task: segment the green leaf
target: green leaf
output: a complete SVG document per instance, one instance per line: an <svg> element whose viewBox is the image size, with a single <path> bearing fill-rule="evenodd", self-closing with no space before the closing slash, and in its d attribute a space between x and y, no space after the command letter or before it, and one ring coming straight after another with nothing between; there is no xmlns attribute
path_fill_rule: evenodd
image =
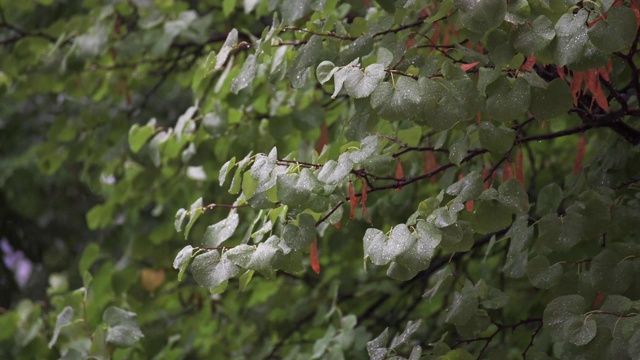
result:
<svg viewBox="0 0 640 360"><path fill-rule="evenodd" d="M375 265L385 265L390 261L395 259L402 254L410 250L417 240L411 233L408 227L404 224L399 224L393 228L388 238L379 230L371 228L366 231L364 238L364 259L370 258Z"/></svg>
<svg viewBox="0 0 640 360"><path fill-rule="evenodd" d="M366 346L368 354L371 360L383 360L387 357L387 352L386 345L388 341L388 326L379 336L372 340L368 342Z"/></svg>
<svg viewBox="0 0 640 360"><path fill-rule="evenodd" d="M336 328L331 325L329 325L327 330L322 338L318 339L314 344L313 349L313 359L321 358L326 351L330 343L333 339L336 334Z"/></svg>
<svg viewBox="0 0 640 360"><path fill-rule="evenodd" d="M191 271L196 282L200 285L210 290L214 289L230 279L242 273L241 268L236 265L232 262L224 255L221 257L218 251L209 251L195 257L191 266Z"/></svg>
<svg viewBox="0 0 640 360"><path fill-rule="evenodd" d="M573 212L567 212L566 216L560 217L554 214L550 214L542 217L538 223L540 241L554 251L565 252L582 241L582 224L584 220L580 214Z"/></svg>
<svg viewBox="0 0 640 360"><path fill-rule="evenodd" d="M176 213L175 218L174 225L176 232L180 232L182 231L182 227L185 218L188 213L189 212L185 209L181 208Z"/></svg>
<svg viewBox="0 0 640 360"><path fill-rule="evenodd" d="M455 349L448 352L443 356L437 359L448 360L471 360L475 359L475 357L467 351L463 349Z"/></svg>
<svg viewBox="0 0 640 360"><path fill-rule="evenodd" d="M531 104L529 110L533 116L540 120L547 120L566 114L573 104L573 98L568 84L563 80L559 78L556 78L549 83L546 89L536 87L532 87L531 92Z"/></svg>
<svg viewBox="0 0 640 360"><path fill-rule="evenodd" d="M503 122L512 120L523 116L529 108L531 97L530 90L530 86L526 80L522 78L517 78L512 85L506 77L500 77L494 82L486 87L488 97L486 104L488 114L492 119Z"/></svg>
<svg viewBox="0 0 640 360"><path fill-rule="evenodd" d="M495 64L498 69L502 67L503 64L508 64L517 53L506 32L501 29L494 29L487 37L486 45L491 61Z"/></svg>
<svg viewBox="0 0 640 360"><path fill-rule="evenodd" d="M205 114L202 119L202 127L210 134L214 137L219 137L225 135L229 129L229 121L228 117L226 113L221 111L216 111ZM235 165L235 161L231 166ZM235 156L233 159L235 160Z"/></svg>
<svg viewBox="0 0 640 360"><path fill-rule="evenodd" d="M318 181L328 184L335 184L346 179L349 174L353 168L354 164L349 153L342 153L339 158L337 162L333 160L328 160L316 174Z"/></svg>
<svg viewBox="0 0 640 360"><path fill-rule="evenodd" d="M420 78L419 83L421 92L424 97L422 112L417 114L418 118L417 121L425 122L423 118L426 118L426 123L434 128L435 131L441 131L449 129L459 122L474 119L479 108L479 94L475 82L470 79L460 68L449 62L445 62L442 67L442 71L446 78L437 78L432 80L427 78Z"/></svg>
<svg viewBox="0 0 640 360"><path fill-rule="evenodd" d="M625 292L630 286L634 280L632 262L623 260L623 256L617 252L609 249L605 249L593 258L590 264L589 274L588 278L595 289L610 294L620 294Z"/></svg>
<svg viewBox="0 0 640 360"><path fill-rule="evenodd" d="M483 147L492 152L499 154L504 154L513 146L515 139L515 130L503 126L495 127L491 122L482 122L480 125L479 136L480 142Z"/></svg>
<svg viewBox="0 0 640 360"><path fill-rule="evenodd" d="M469 146L469 139L466 134L461 135L452 145L450 150L449 159L453 164L459 165L462 161L467 155Z"/></svg>
<svg viewBox="0 0 640 360"><path fill-rule="evenodd" d="M480 234L489 234L504 229L510 225L512 221L512 212L508 207L497 201L493 200L484 200L476 203L476 206L474 210L473 225L475 231Z"/></svg>
<svg viewBox="0 0 640 360"><path fill-rule="evenodd" d="M243 89L250 85L253 81L256 75L258 66L257 59L255 54L251 54L247 56L247 57L239 73L233 80L231 83L230 88L233 93L236 94Z"/></svg>
<svg viewBox="0 0 640 360"><path fill-rule="evenodd" d="M638 353L640 353L640 330L636 330L629 340L628 352L629 356L634 357L632 356L637 356Z"/></svg>
<svg viewBox="0 0 640 360"><path fill-rule="evenodd" d="M236 0L223 0L223 4L222 9L223 7L223 13L225 17L229 16L234 10L236 5Z"/></svg>
<svg viewBox="0 0 640 360"><path fill-rule="evenodd" d="M527 267L527 273L529 280L533 286L542 289L549 289L555 285L556 285L563 273L562 266L558 263L556 263L551 266L546 256L538 255L529 261Z"/></svg>
<svg viewBox="0 0 640 360"><path fill-rule="evenodd" d="M100 248L98 244L94 243L89 243L85 248L79 261L78 268L81 274L90 269L90 268L99 257L100 255Z"/></svg>
<svg viewBox="0 0 640 360"><path fill-rule="evenodd" d="M389 174L393 172L397 164L397 160L388 154L383 154L379 155L375 155L368 158L362 162L362 165L367 172L374 175L379 176L384 176Z"/></svg>
<svg viewBox="0 0 640 360"><path fill-rule="evenodd" d="M313 35L304 46L302 46L293 60L289 72L289 77L294 88L301 88L307 83L309 68L317 63L322 56L323 52L323 42L321 36Z"/></svg>
<svg viewBox="0 0 640 360"><path fill-rule="evenodd" d="M394 349L403 344L408 344L409 338L414 333L420 328L422 322L420 318L418 321L414 322L410 320L407 323L405 330L400 334L394 337L389 348Z"/></svg>
<svg viewBox="0 0 640 360"><path fill-rule="evenodd" d="M303 18L310 10L311 0L283 0L279 7L280 12L282 15L283 20L285 24L293 24L297 20Z"/></svg>
<svg viewBox="0 0 640 360"><path fill-rule="evenodd" d="M92 207L86 215L86 219L88 228L92 230L103 228L110 224L112 216L113 208L111 204L106 203L104 204L99 204Z"/></svg>
<svg viewBox="0 0 640 360"><path fill-rule="evenodd" d="M212 225L208 226L203 236L202 241L203 246L210 247L217 247L232 236L235 231L237 227L239 222L239 216L235 211L231 211L228 217Z"/></svg>
<svg viewBox="0 0 640 360"><path fill-rule="evenodd" d="M530 24L522 24L517 26L511 33L511 37L513 44L517 51L522 53L527 56L531 55L535 55L548 46L556 35L553 24L546 16L540 15Z"/></svg>
<svg viewBox="0 0 640 360"><path fill-rule="evenodd" d="M561 203L563 199L563 193L562 189L558 184L554 183L550 183L541 189L537 199L536 206L536 214L539 216L543 216L549 214L556 214Z"/></svg>
<svg viewBox="0 0 640 360"><path fill-rule="evenodd" d="M474 200L479 197L483 190L483 179L481 174L477 171L473 171L465 176L464 178L449 186L446 190L447 194L456 196L455 201L458 202L465 202L469 200Z"/></svg>
<svg viewBox="0 0 640 360"><path fill-rule="evenodd" d="M255 271L253 270L247 270L244 274L240 276L239 281L239 290L240 292L244 292L247 286L251 280Z"/></svg>
<svg viewBox="0 0 640 360"><path fill-rule="evenodd" d="M345 80L345 87L347 92L351 97L358 98L362 98L370 96L386 75L384 66L380 64L371 64L365 68L364 73L358 69L349 72ZM335 75L337 77L340 72Z"/></svg>
<svg viewBox="0 0 640 360"><path fill-rule="evenodd" d="M232 49L237 45L238 39L238 31L234 28L228 33L227 37L216 57L215 71L222 69L227 61L227 60Z"/></svg>
<svg viewBox="0 0 640 360"><path fill-rule="evenodd" d="M440 243L441 239L440 232L433 224L423 221L419 221L416 225L416 237L406 231L409 229L398 224L390 234L389 243L398 245L395 253L387 254L393 258L386 274L391 278L402 281L408 280L416 276L419 272L428 268L436 248ZM390 252L386 248L382 252ZM401 226L397 231L398 226Z"/></svg>
<svg viewBox="0 0 640 360"><path fill-rule="evenodd" d="M572 318L578 318L583 319L582 314L586 306L586 302L582 296L573 294L575 295L567 295L558 297L551 301L545 308L543 316L543 324L549 331L552 336L563 339L565 336L563 332L564 325Z"/></svg>
<svg viewBox="0 0 640 360"><path fill-rule="evenodd" d="M354 99L353 104L353 111L348 121L345 131L345 135L348 140L359 140L365 138L379 121L379 118L377 114L371 106L370 99L363 98L365 99Z"/></svg>
<svg viewBox="0 0 640 360"><path fill-rule="evenodd" d="M230 261L237 265L250 270L255 270L260 272L266 277L272 279L275 277L274 265L278 262L279 258L282 254L282 250L278 245L280 239L275 235L264 241L266 242L259 243L257 247L246 245L239 245L228 251L225 254Z"/></svg>
<svg viewBox="0 0 640 360"><path fill-rule="evenodd" d="M467 222L458 222L446 227L441 228L442 240L440 245L443 251L448 252L465 252L470 250L474 243L472 235L472 230Z"/></svg>
<svg viewBox="0 0 640 360"><path fill-rule="evenodd" d="M467 280L462 290L455 292L451 305L447 308L446 312L445 321L452 324L462 326L466 324L472 317L478 307L478 299L475 288L471 282Z"/></svg>
<svg viewBox="0 0 640 360"><path fill-rule="evenodd" d="M382 47L379 47L377 51L377 58L376 63L381 65L385 68L389 66L393 61L393 57L394 59L393 53L386 48Z"/></svg>
<svg viewBox="0 0 640 360"><path fill-rule="evenodd" d="M178 280L181 281L188 265L191 258L193 254L193 248L191 245L187 245L177 254L173 262L173 268L179 270Z"/></svg>
<svg viewBox="0 0 640 360"><path fill-rule="evenodd" d="M461 18L462 24L467 28L474 32L483 33L496 27L502 23L507 12L507 4L505 1L485 0L473 1L475 0L454 0L454 5L464 12Z"/></svg>
<svg viewBox="0 0 640 360"><path fill-rule="evenodd" d="M188 237L188 235L192 227L203 212L202 203L202 198L198 198L191 206L189 212L189 220L185 228L185 241Z"/></svg>
<svg viewBox="0 0 640 360"><path fill-rule="evenodd" d="M235 161L236 159L237 158L233 157L231 159L224 163L219 172L219 184L221 187L225 185L224 184L226 180L227 175L232 168L236 165Z"/></svg>
<svg viewBox="0 0 640 360"><path fill-rule="evenodd" d="M97 327L93 334L93 337L89 351L89 358L100 360L105 360L109 359L110 355L109 348L106 341L106 330L102 327Z"/></svg>
<svg viewBox="0 0 640 360"><path fill-rule="evenodd" d="M521 185L516 179L512 178L500 185L498 189L499 193L498 202L510 209L514 213L521 213L526 214L529 209L528 195Z"/></svg>
<svg viewBox="0 0 640 360"><path fill-rule="evenodd" d="M292 249L301 250L307 250L316 237L315 220L311 215L305 213L298 216L298 225L291 224L287 224L284 229L282 234L282 238L285 244Z"/></svg>
<svg viewBox="0 0 640 360"><path fill-rule="evenodd" d="M73 318L73 314L74 312L72 306L67 306L57 315L56 322L52 337L48 345L50 350L56 343L59 335L62 328L70 324Z"/></svg>
<svg viewBox="0 0 640 360"><path fill-rule="evenodd" d="M129 131L128 139L132 153L137 153L150 138L154 134L155 130L155 119L152 119L147 125L143 126L139 126L138 124L134 124Z"/></svg>
<svg viewBox="0 0 640 360"><path fill-rule="evenodd" d="M324 84L332 78L336 72L338 72L341 68L335 66L333 62L324 60L316 68L316 78L320 84Z"/></svg>
<svg viewBox="0 0 640 360"><path fill-rule="evenodd" d="M558 21L555 26L555 31L557 35L555 43L555 49L553 55L554 62L559 66L565 66L576 62L582 57L586 43L589 39L587 32L586 22L588 17L588 13L585 9L581 9L575 14L564 14Z"/></svg>
<svg viewBox="0 0 640 360"><path fill-rule="evenodd" d="M480 304L487 309L499 309L504 307L509 304L510 297L499 289L493 287L489 287L486 295L482 296L482 300Z"/></svg>
<svg viewBox="0 0 640 360"><path fill-rule="evenodd" d="M133 346L144 336L137 323L136 314L111 305L103 312L103 320L108 326L106 338L106 341L114 346L124 348Z"/></svg>
<svg viewBox="0 0 640 360"><path fill-rule="evenodd" d="M420 96L421 92L417 81L403 76L396 80L395 88L390 82L384 82L380 83L371 95L371 105L378 115L383 118L391 121L410 120L417 118L420 114L422 105Z"/></svg>
<svg viewBox="0 0 640 360"><path fill-rule="evenodd" d="M583 346L587 344L596 336L597 328L596 321L592 318L586 319L576 318L572 318L563 325L563 334L566 339L570 342L574 344L579 346Z"/></svg>
<svg viewBox="0 0 640 360"><path fill-rule="evenodd" d="M429 288L422 296L427 298L430 303L438 293L438 291L447 287L447 284L451 282L453 275L450 268L446 266L446 268L441 269L434 273L433 277L436 281L434 285Z"/></svg>
<svg viewBox="0 0 640 360"><path fill-rule="evenodd" d="M636 17L634 13L630 8L623 6L619 6L610 8L607 14L607 18L600 21L588 29L588 33L589 39L597 48L606 53L616 52L621 50L628 46L633 41L636 30Z"/></svg>
<svg viewBox="0 0 640 360"><path fill-rule="evenodd" d="M311 170L305 168L298 174L285 174L277 176L277 186L278 198L282 204L292 207L303 205L308 201L312 190L319 187L320 183L316 178Z"/></svg>

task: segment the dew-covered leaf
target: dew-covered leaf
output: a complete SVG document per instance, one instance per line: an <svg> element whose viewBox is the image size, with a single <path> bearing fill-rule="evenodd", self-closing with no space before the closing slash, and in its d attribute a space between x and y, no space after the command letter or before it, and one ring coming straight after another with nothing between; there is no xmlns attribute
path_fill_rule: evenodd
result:
<svg viewBox="0 0 640 360"><path fill-rule="evenodd" d="M295 250L307 250L316 237L315 221L311 215L304 213L298 217L298 225L288 224L284 227L282 234L282 239L286 245Z"/></svg>
<svg viewBox="0 0 640 360"><path fill-rule="evenodd" d="M144 336L138 325L136 314L114 306L110 306L103 312L103 320L108 326L106 338L107 342L117 347L131 347L140 340Z"/></svg>
<svg viewBox="0 0 640 360"><path fill-rule="evenodd" d="M478 299L475 288L471 282L467 280L461 291L457 291L455 292L450 306L446 310L446 314L445 321L452 324L462 326L468 322L476 311L478 307Z"/></svg>
<svg viewBox="0 0 640 360"><path fill-rule="evenodd" d="M613 7L608 11L607 18L600 21L587 30L589 39L597 48L606 53L609 53L621 50L627 46L633 41L636 30L636 15L632 9L624 6Z"/></svg>
<svg viewBox="0 0 640 360"><path fill-rule="evenodd" d="M195 222L200 216L203 212L202 205L202 198L198 198L191 206L189 212L189 220L185 228L185 239L187 239L190 231ZM178 215L182 216L179 211L176 215L177 219L176 220L176 226L178 221ZM180 218L180 225L182 221ZM180 228L177 225L176 228Z"/></svg>
<svg viewBox="0 0 640 360"><path fill-rule="evenodd" d="M530 24L520 24L511 32L511 36L513 44L516 50L528 56L536 54L548 46L555 37L555 32L553 24L546 16L540 15Z"/></svg>
<svg viewBox="0 0 640 360"><path fill-rule="evenodd" d="M178 281L181 281L188 266L192 256L193 252L193 246L187 245L177 254L174 260L173 265L174 269L179 270Z"/></svg>
<svg viewBox="0 0 640 360"><path fill-rule="evenodd" d="M371 95L371 105L378 115L383 118L391 121L410 120L414 119L420 115L422 106L419 86L417 81L407 77L400 77L396 82L395 87L389 82L384 82L380 83Z"/></svg>
<svg viewBox="0 0 640 360"><path fill-rule="evenodd" d="M324 60L318 65L316 69L316 75L317 79L320 84L324 84L329 81L340 68L335 66L333 62Z"/></svg>
<svg viewBox="0 0 640 360"><path fill-rule="evenodd" d="M354 72L350 72L348 76L345 80L345 87L347 92L351 97L358 98L362 98L370 96L386 75L384 66L380 64L371 64L365 68L364 73L358 69Z"/></svg>
<svg viewBox="0 0 640 360"><path fill-rule="evenodd" d="M316 64L323 54L323 42L321 36L313 35L305 45L303 45L297 53L291 64L289 71L289 77L294 88L301 88L306 84L308 77L310 67Z"/></svg>
<svg viewBox="0 0 640 360"><path fill-rule="evenodd" d="M564 14L557 22L555 26L555 30L557 37L555 42L556 46L552 57L558 66L563 66L571 64L579 60L582 56L589 37L587 32L588 30L586 23L588 17L588 13L585 9L581 9L575 14Z"/></svg>
<svg viewBox="0 0 640 360"><path fill-rule="evenodd" d="M446 190L447 194L456 196L455 201L458 202L465 202L469 200L474 200L478 198L483 190L483 179L481 174L477 171L473 171L465 176L464 178L449 186Z"/></svg>
<svg viewBox="0 0 640 360"><path fill-rule="evenodd" d="M513 178L500 185L498 189L499 193L498 202L506 207L514 213L527 213L529 209L528 195L520 183L514 178Z"/></svg>
<svg viewBox="0 0 640 360"><path fill-rule="evenodd" d="M227 37L220 50L216 56L216 63L214 69L218 70L222 69L228 58L231 51L236 45L238 41L238 31L234 28L228 33Z"/></svg>
<svg viewBox="0 0 640 360"><path fill-rule="evenodd" d="M228 217L212 225L208 226L203 236L202 241L203 246L210 247L217 247L232 236L235 231L237 227L239 222L239 218L238 214L233 210Z"/></svg>
<svg viewBox="0 0 640 360"><path fill-rule="evenodd" d="M539 120L547 120L567 113L573 103L573 98L568 84L562 79L556 78L549 83L546 89L545 88L531 87L531 103L528 111Z"/></svg>
<svg viewBox="0 0 640 360"><path fill-rule="evenodd" d="M73 318L73 314L74 312L72 306L67 306L57 315L56 322L52 337L48 344L50 350L56 343L61 330L65 326L70 324Z"/></svg>
<svg viewBox="0 0 640 360"><path fill-rule="evenodd" d="M210 290L214 289L230 279L241 274L242 270L224 255L221 257L218 251L209 251L195 257L191 265L191 271L196 282L200 285Z"/></svg>
<svg viewBox="0 0 640 360"><path fill-rule="evenodd" d="M384 360L387 354L387 350L386 345L388 341L388 326L379 336L372 340L368 342L366 346L368 354L371 360Z"/></svg>
<svg viewBox="0 0 640 360"><path fill-rule="evenodd" d="M390 348L395 348L403 344L407 344L410 336L418 330L421 325L421 318L417 321L408 321L405 330L400 334L394 337L391 343Z"/></svg>
<svg viewBox="0 0 640 360"><path fill-rule="evenodd" d="M153 135L155 131L154 124L155 126L155 120L151 120L147 125L141 126L134 124L131 128L128 135L128 139L131 150L133 153L137 153L143 146Z"/></svg>
<svg viewBox="0 0 640 360"><path fill-rule="evenodd" d="M555 251L566 252L582 240L582 229L584 220L583 216L575 212L568 212L565 216L559 217L554 214L549 214L541 218L538 223L539 239L548 247Z"/></svg>
<svg viewBox="0 0 640 360"><path fill-rule="evenodd" d="M558 263L551 265L546 257L542 255L539 255L529 261L527 267L527 273L530 283L534 286L541 289L549 289L557 283L563 273L562 266Z"/></svg>
<svg viewBox="0 0 640 360"><path fill-rule="evenodd" d="M543 317L543 325L549 330L551 335L562 339L564 336L562 327L566 322L572 318L578 318L583 319L582 314L586 306L585 300L582 296L574 294L575 295L567 295L558 297L553 300L546 306Z"/></svg>
<svg viewBox="0 0 640 360"><path fill-rule="evenodd" d="M537 198L536 207L536 213L538 216L542 216L550 214L556 214L561 203L563 199L563 193L562 189L558 184L554 183L550 183L542 188L539 193Z"/></svg>
<svg viewBox="0 0 640 360"><path fill-rule="evenodd" d="M473 225L475 232L482 234L489 234L504 229L510 225L512 221L512 212L508 207L497 201L493 200L485 200L476 202L474 210Z"/></svg>
<svg viewBox="0 0 640 360"><path fill-rule="evenodd" d="M503 154L513 146L515 139L515 131L504 126L495 126L489 122L482 122L480 125L479 135L480 141L483 147L492 152L499 154Z"/></svg>
<svg viewBox="0 0 640 360"><path fill-rule="evenodd" d="M487 87L486 91L488 96L486 104L488 114L493 119L503 122L515 119L524 115L529 108L531 97L530 85L524 78L517 78L512 85L507 78L501 77Z"/></svg>

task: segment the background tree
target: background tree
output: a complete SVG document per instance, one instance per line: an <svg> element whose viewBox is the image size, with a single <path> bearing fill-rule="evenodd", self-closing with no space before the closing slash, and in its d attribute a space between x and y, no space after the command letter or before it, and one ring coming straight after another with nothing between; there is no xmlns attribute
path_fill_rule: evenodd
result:
<svg viewBox="0 0 640 360"><path fill-rule="evenodd" d="M638 1L361 0L189 1L168 0L0 1L0 183L1 299L0 358L159 358L349 358L469 359L474 358L636 358L640 352L640 253L637 222L640 217L640 157L638 49L640 16Z"/></svg>

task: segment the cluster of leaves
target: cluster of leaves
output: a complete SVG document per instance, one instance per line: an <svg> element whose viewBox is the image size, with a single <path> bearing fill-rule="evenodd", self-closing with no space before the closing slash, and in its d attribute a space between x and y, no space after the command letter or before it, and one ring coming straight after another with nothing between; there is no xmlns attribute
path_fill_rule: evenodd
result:
<svg viewBox="0 0 640 360"><path fill-rule="evenodd" d="M83 2L88 15L70 7L45 26L28 24L52 2L37 5L0 2L3 55L0 83L14 101L38 101L50 109L46 140L33 140L30 155L13 155L1 163L9 172L0 178L10 199L19 197L16 175L35 165L40 172L74 177L100 199L86 213L87 226L105 239L83 250L75 276L51 274L46 328L38 305L27 301L2 316L3 328L30 332L6 354L51 356L50 347L66 357L136 357L181 358L189 355L243 358L514 358L634 358L640 351L640 289L640 246L636 221L640 216L640 131L638 124L640 11L637 0L568 1L427 0L331 1L213 1ZM19 204L14 211L36 220L44 216ZM15 115L31 109L12 106L6 112ZM68 281L82 285L81 291L69 292ZM184 233L185 247L172 229ZM0 342L13 337L0 331ZM97 249L110 250L100 260Z"/></svg>

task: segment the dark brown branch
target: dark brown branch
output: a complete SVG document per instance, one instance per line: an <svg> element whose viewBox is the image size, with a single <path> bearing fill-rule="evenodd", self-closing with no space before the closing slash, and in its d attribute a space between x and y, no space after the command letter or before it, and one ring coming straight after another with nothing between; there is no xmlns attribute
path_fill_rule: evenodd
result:
<svg viewBox="0 0 640 360"><path fill-rule="evenodd" d="M627 186L640 182L640 177L636 177L628 180L613 188L616 189L620 189Z"/></svg>
<svg viewBox="0 0 640 360"><path fill-rule="evenodd" d="M358 37L357 37L346 35L345 36L339 35L332 31L325 33L317 32L310 30L305 29L295 26L287 26L283 28L282 27L282 31L298 31L307 33L319 36L327 37L331 37L343 40L349 40L353 41L358 39Z"/></svg>
<svg viewBox="0 0 640 360"><path fill-rule="evenodd" d="M415 22L403 25L396 28L390 29L383 31L374 34L374 37L382 36L391 33L395 33L411 28L422 25L427 17L428 16L420 16Z"/></svg>
<svg viewBox="0 0 640 360"><path fill-rule="evenodd" d="M503 331L508 329L515 330L520 326L532 323L539 323L539 327L535 330L534 334L531 339L529 345L524 349L523 356L524 356L532 344L533 343L533 339L540 329L542 325L542 318L528 318L530 319L525 319L513 324L507 325L503 325L494 321L493 323L496 327L496 330L494 332L487 336L468 339L459 339L450 347L455 348L462 344L469 344L473 342L484 341L485 343L479 353L478 358L481 358L483 354L496 336Z"/></svg>

